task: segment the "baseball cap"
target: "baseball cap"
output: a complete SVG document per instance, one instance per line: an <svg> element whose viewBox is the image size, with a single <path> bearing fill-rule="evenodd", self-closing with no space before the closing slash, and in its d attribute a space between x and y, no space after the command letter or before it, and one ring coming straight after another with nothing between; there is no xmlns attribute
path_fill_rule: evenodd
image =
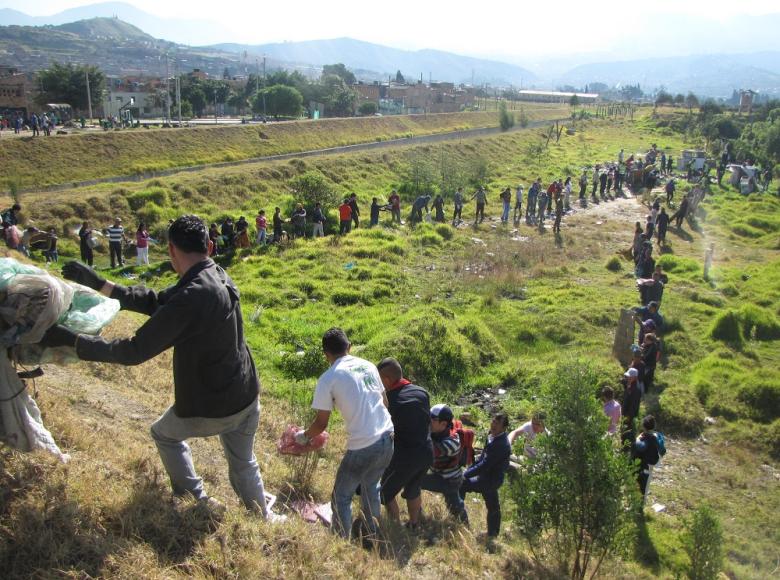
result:
<svg viewBox="0 0 780 580"><path fill-rule="evenodd" d="M632 378L638 378L638 370L635 368L629 368L624 374L625 377Z"/></svg>
<svg viewBox="0 0 780 580"><path fill-rule="evenodd" d="M656 301L652 301L647 304L648 308L656 308L656 310L659 306L658 302Z"/></svg>
<svg viewBox="0 0 780 580"><path fill-rule="evenodd" d="M453 421L454 415L450 407L445 404L438 404L433 406L430 410L430 414L431 418L437 419L443 421Z"/></svg>
<svg viewBox="0 0 780 580"><path fill-rule="evenodd" d="M650 329L654 329L657 327L656 326L655 322L651 319L646 319L642 324L645 328Z"/></svg>
<svg viewBox="0 0 780 580"><path fill-rule="evenodd" d="M635 354L641 353L641 347L635 344L632 344L630 348L632 353Z"/></svg>

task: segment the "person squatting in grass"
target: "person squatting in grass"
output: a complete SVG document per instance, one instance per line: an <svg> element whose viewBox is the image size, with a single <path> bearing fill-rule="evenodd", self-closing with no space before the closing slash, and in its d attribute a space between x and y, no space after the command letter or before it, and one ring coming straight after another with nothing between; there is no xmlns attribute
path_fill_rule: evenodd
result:
<svg viewBox="0 0 780 580"><path fill-rule="evenodd" d="M463 482L463 470L460 463L461 447L460 439L454 428L454 416L450 407L444 404L437 404L430 409L431 428L431 435L434 452L434 460L429 472L422 478L422 489L433 492L442 494L450 514L468 525L468 518L463 499L460 494L460 488Z"/></svg>
<svg viewBox="0 0 780 580"><path fill-rule="evenodd" d="M173 347L174 403L150 428L176 497L189 495L213 508L223 507L205 493L201 477L196 474L187 438L219 436L227 459L230 483L246 508L272 520L280 519L267 509L263 482L253 448L260 415L259 400L260 382L245 338L238 290L226 272L209 258L210 243L205 225L196 215L186 215L174 220L168 231L168 251L171 263L180 281L159 293L141 285L126 287L105 280L92 269L73 260L64 266L63 275L68 279L89 287L119 301L122 308L151 316L131 337L112 340L75 333L60 324L50 328L40 343L45 346L71 346L82 360L137 365Z"/></svg>
<svg viewBox="0 0 780 580"><path fill-rule="evenodd" d="M500 531L501 517L501 510L498 491L503 483L505 474L509 467L511 448L507 433L509 422L507 414L501 412L495 414L492 419L487 444L476 462L465 470L463 482L460 488L460 496L465 499L467 492L480 493L483 497L487 510L487 537L497 537Z"/></svg>
<svg viewBox="0 0 780 580"><path fill-rule="evenodd" d="M541 434L549 435L549 431L545 427L546 414L542 412L533 413L532 419L511 432L508 437L510 447L517 439L522 437L524 440L524 456L528 458L536 457L538 451L533 447L533 443L537 436Z"/></svg>
<svg viewBox="0 0 780 580"><path fill-rule="evenodd" d="M401 495L406 501L409 519L407 525L411 529L417 528L421 511L421 480L433 463L434 455L430 431L431 424L429 395L425 389L412 383L403 377L402 367L395 358L384 358L377 366L387 396L389 412L391 416L395 432L393 457L381 480L381 500L390 518L397 521L401 518L396 495L403 489Z"/></svg>
<svg viewBox="0 0 780 580"><path fill-rule="evenodd" d="M364 523L370 535L375 535L380 514L380 481L393 456L393 424L379 372L373 363L349 354L351 345L344 331L339 328L331 328L322 336L322 349L330 366L318 379L312 403L316 416L307 429L298 431L295 436L296 443L304 445L327 428L332 410L337 409L342 415L347 433L347 450L338 468L332 494L331 504L333 508L332 531L347 539L352 526L352 500L359 485L361 492L361 504Z"/></svg>

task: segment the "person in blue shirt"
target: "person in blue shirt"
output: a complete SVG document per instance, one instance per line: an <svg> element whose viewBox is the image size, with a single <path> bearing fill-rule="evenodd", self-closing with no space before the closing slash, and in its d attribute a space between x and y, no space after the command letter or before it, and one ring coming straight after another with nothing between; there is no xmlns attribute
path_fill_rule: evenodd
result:
<svg viewBox="0 0 780 580"><path fill-rule="evenodd" d="M464 499L467 492L476 492L482 494L487 510L487 537L497 537L500 531L501 515L498 491L503 483L505 474L508 469L511 450L507 432L509 422L506 413L495 413L492 419L487 444L476 462L464 472L464 479L460 489L460 494Z"/></svg>

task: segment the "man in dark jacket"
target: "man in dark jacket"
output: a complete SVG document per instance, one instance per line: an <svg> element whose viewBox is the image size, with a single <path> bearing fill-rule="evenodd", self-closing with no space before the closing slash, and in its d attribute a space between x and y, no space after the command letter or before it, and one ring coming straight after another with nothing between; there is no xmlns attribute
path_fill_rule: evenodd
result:
<svg viewBox="0 0 780 580"><path fill-rule="evenodd" d="M421 481L433 462L433 448L430 433L430 403L427 391L404 378L402 368L395 358L385 358L377 366L387 396L389 412L393 423L395 435L393 456L381 479L381 500L391 518L395 520L400 520L400 512L396 496L403 488L402 497L406 500L409 518L408 527L412 530L418 526L421 509Z"/></svg>
<svg viewBox="0 0 780 580"><path fill-rule="evenodd" d="M205 225L197 216L187 215L174 220L168 231L168 251L173 268L179 276L178 283L158 293L143 286L124 287L105 280L92 269L77 262L70 262L63 269L63 276L119 301L123 309L139 312L151 316L132 337L108 341L100 337L74 333L61 325L54 325L40 342L46 346L73 346L80 359L129 365L141 364L173 346L174 403L150 428L176 496L188 494L214 507L218 503L207 496L195 471L187 438L219 435L225 451L232 486L246 507L269 518L263 483L253 449L254 437L259 421L258 397L260 385L255 366L243 335L243 324L238 292L229 276L208 257L210 243Z"/></svg>
<svg viewBox="0 0 780 580"><path fill-rule="evenodd" d="M465 498L466 492L474 492L481 493L484 499L487 510L487 533L489 537L497 537L500 531L501 515L498 491L504 480L504 476L508 468L511 449L507 434L508 420L506 413L496 413L492 420L487 444L477 461L464 472L464 480L460 489L461 497Z"/></svg>
<svg viewBox="0 0 780 580"><path fill-rule="evenodd" d="M352 193L349 198L349 205L352 211L351 218L355 228L359 228L359 218L360 212L357 200L356 194Z"/></svg>

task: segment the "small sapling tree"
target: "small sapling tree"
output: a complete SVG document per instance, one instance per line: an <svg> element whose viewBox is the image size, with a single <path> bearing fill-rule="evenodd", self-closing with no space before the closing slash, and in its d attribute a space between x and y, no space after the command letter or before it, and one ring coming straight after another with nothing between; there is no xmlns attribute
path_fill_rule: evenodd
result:
<svg viewBox="0 0 780 580"><path fill-rule="evenodd" d="M599 384L599 375L585 360L570 360L559 365L544 387L541 401L547 411L547 425L551 432L550 436L541 436L534 442L539 455L528 461L511 489L517 508L515 519L537 562L575 579L595 576L607 556L625 551L635 531L633 516L639 500L634 469L626 455L617 451L611 437L606 436L608 421L595 395Z"/></svg>

